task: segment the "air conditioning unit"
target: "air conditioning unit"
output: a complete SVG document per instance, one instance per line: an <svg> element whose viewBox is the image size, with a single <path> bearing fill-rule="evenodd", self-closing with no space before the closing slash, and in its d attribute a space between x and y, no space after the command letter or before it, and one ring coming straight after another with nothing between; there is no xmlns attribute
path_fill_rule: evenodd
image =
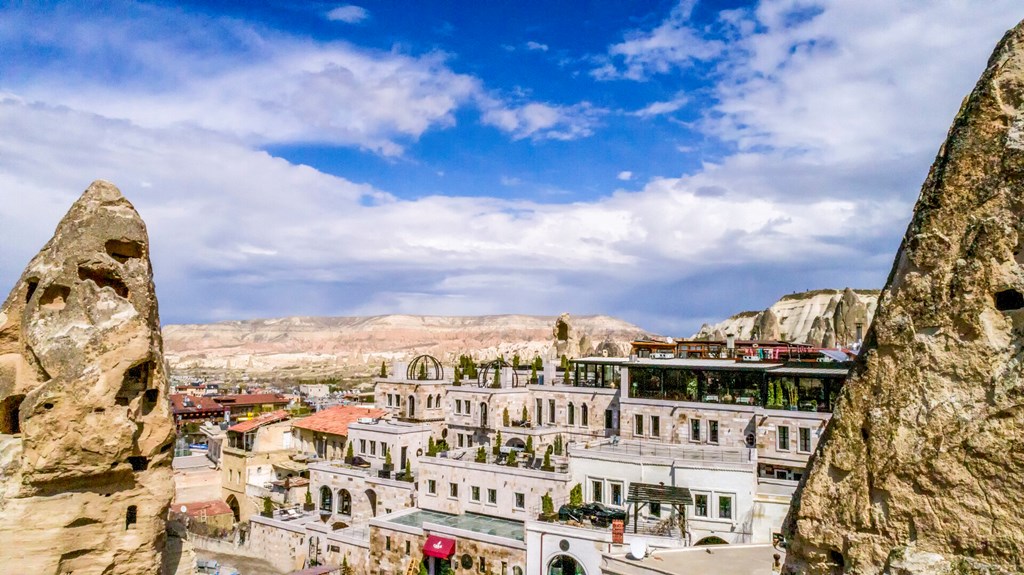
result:
<svg viewBox="0 0 1024 575"><path fill-rule="evenodd" d="M362 418L358 418L357 422L363 424L374 424L378 421L374 418L368 417L360 417Z"/></svg>

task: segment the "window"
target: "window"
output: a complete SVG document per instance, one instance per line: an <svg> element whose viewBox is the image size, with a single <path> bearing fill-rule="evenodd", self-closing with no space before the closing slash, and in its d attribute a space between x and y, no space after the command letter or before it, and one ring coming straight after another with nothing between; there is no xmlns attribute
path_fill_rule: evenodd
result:
<svg viewBox="0 0 1024 575"><path fill-rule="evenodd" d="M427 407L428 409L433 408L433 396L429 395L427 397Z"/></svg>
<svg viewBox="0 0 1024 575"><path fill-rule="evenodd" d="M799 444L798 449L802 452L811 452L811 429L800 427L799 430Z"/></svg>
<svg viewBox="0 0 1024 575"><path fill-rule="evenodd" d="M496 493L496 489L489 488L487 491L487 499L489 504L496 504L497 498Z"/></svg>
<svg viewBox="0 0 1024 575"><path fill-rule="evenodd" d="M392 394L387 394L387 404L389 407L393 406L393 398Z"/></svg>
<svg viewBox="0 0 1024 575"><path fill-rule="evenodd" d="M126 523L126 530L131 529L131 526L137 524L137 506L133 505L127 507L125 525Z"/></svg>
<svg viewBox="0 0 1024 575"><path fill-rule="evenodd" d="M410 541L406 540L405 543L405 554L406 556L410 555L411 550L411 546Z"/></svg>
<svg viewBox="0 0 1024 575"><path fill-rule="evenodd" d="M603 480L591 480L591 501L599 502L603 502Z"/></svg>
<svg viewBox="0 0 1024 575"><path fill-rule="evenodd" d="M721 519L732 519L732 496L718 495L718 517Z"/></svg>
<svg viewBox="0 0 1024 575"><path fill-rule="evenodd" d="M386 443L382 441L381 443L380 441L380 452L382 457L386 456L387 452L387 447Z"/></svg>
<svg viewBox="0 0 1024 575"><path fill-rule="evenodd" d="M609 409L605 409L605 429L615 429L614 420L614 415L613 410Z"/></svg>
<svg viewBox="0 0 1024 575"><path fill-rule="evenodd" d="M515 495L515 507L518 509L525 509L525 497L524 493L517 492Z"/></svg>
<svg viewBox="0 0 1024 575"><path fill-rule="evenodd" d="M369 444L370 450L370 455L376 456L376 442L371 441Z"/></svg>
<svg viewBox="0 0 1024 575"><path fill-rule="evenodd" d="M660 437L660 416L651 416L651 437Z"/></svg>
<svg viewBox="0 0 1024 575"><path fill-rule="evenodd" d="M427 492L432 495L436 494L436 481L432 479L428 479L427 482Z"/></svg>
<svg viewBox="0 0 1024 575"><path fill-rule="evenodd" d="M464 443L464 435L460 433L461 434L457 434L457 439L458 447L461 448L465 446Z"/></svg>
<svg viewBox="0 0 1024 575"><path fill-rule="evenodd" d="M701 423L699 419L692 419L690 422L690 441L700 441L701 437Z"/></svg>
<svg viewBox="0 0 1024 575"><path fill-rule="evenodd" d="M548 410L549 408L548 419L549 423L555 423L555 400L551 398L548 402Z"/></svg>
<svg viewBox="0 0 1024 575"><path fill-rule="evenodd" d="M508 575L508 566L507 562L503 561L501 563L501 575Z"/></svg>
<svg viewBox="0 0 1024 575"><path fill-rule="evenodd" d="M338 512L343 515L351 515L351 507L352 501L351 496L348 490L342 489L339 493L339 499Z"/></svg>
<svg viewBox="0 0 1024 575"><path fill-rule="evenodd" d="M657 502L649 502L649 512L650 516L657 517L661 517L661 504Z"/></svg>
<svg viewBox="0 0 1024 575"><path fill-rule="evenodd" d="M391 549L391 537L386 535L385 540L385 546L386 550L390 551Z"/></svg>
<svg viewBox="0 0 1024 575"><path fill-rule="evenodd" d="M644 430L643 425L643 416L640 414L634 414L634 434L639 436L642 435Z"/></svg>
<svg viewBox="0 0 1024 575"><path fill-rule="evenodd" d="M789 428L788 426L778 426L777 435L777 446L778 450L788 451L790 449Z"/></svg>
<svg viewBox="0 0 1024 575"><path fill-rule="evenodd" d="M708 494L694 494L694 517L708 517Z"/></svg>
<svg viewBox="0 0 1024 575"><path fill-rule="evenodd" d="M610 496L610 502L612 505L621 506L623 505L623 485L620 483L613 483L609 482Z"/></svg>
<svg viewBox="0 0 1024 575"><path fill-rule="evenodd" d="M459 497L458 496L458 484L453 482L449 484L450 490L449 496L455 498Z"/></svg>
<svg viewBox="0 0 1024 575"><path fill-rule="evenodd" d="M366 454L366 440L364 439L360 439L360 454Z"/></svg>
<svg viewBox="0 0 1024 575"><path fill-rule="evenodd" d="M575 409L574 404L570 402L567 408L567 424L571 426L575 424Z"/></svg>
<svg viewBox="0 0 1024 575"><path fill-rule="evenodd" d="M543 420L542 416L543 414L543 399L536 399L535 414L535 421L537 425L542 424Z"/></svg>
<svg viewBox="0 0 1024 575"><path fill-rule="evenodd" d="M320 489L320 510L330 513L333 508L333 494L330 488L326 486L322 486Z"/></svg>
<svg viewBox="0 0 1024 575"><path fill-rule="evenodd" d="M475 502L480 502L480 486L471 486L471 500Z"/></svg>
<svg viewBox="0 0 1024 575"><path fill-rule="evenodd" d="M589 410L587 405L583 404L581 407L581 426L589 426Z"/></svg>
<svg viewBox="0 0 1024 575"><path fill-rule="evenodd" d="M513 575L523 575L523 571L521 567L519 566L514 566L512 570Z"/></svg>
<svg viewBox="0 0 1024 575"><path fill-rule="evenodd" d="M708 441L711 443L719 443L719 422L713 420L708 422Z"/></svg>
<svg viewBox="0 0 1024 575"><path fill-rule="evenodd" d="M485 573L487 569L486 562L486 560L484 556L479 556L478 567L478 571L482 573Z"/></svg>

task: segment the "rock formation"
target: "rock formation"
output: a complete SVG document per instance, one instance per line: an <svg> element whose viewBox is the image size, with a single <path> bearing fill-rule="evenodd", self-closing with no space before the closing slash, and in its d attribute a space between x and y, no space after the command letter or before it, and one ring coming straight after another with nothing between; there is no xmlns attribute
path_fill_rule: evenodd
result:
<svg viewBox="0 0 1024 575"><path fill-rule="evenodd" d="M877 302L878 290L856 290L848 288L843 290L825 289L791 294L784 296L766 310L741 312L715 325L704 324L694 337L701 339L724 340L726 334L732 334L741 339L780 339L797 343L807 343L818 347L853 346L858 340L858 330L862 337L871 322Z"/></svg>
<svg viewBox="0 0 1024 575"><path fill-rule="evenodd" d="M911 574L1024 572L1024 356L1024 23L1003 37L975 89L962 106L926 180L854 372L840 397L836 412L794 500L786 528L789 533L788 570L801 573L888 573Z"/></svg>
<svg viewBox="0 0 1024 575"><path fill-rule="evenodd" d="M53 237L31 261L0 310L0 542L0 570L13 573L59 573L150 574L159 572L166 513L173 491L170 461L173 454L173 424L166 395L166 378L146 227L134 208L113 185L98 180L89 187L59 224Z"/></svg>

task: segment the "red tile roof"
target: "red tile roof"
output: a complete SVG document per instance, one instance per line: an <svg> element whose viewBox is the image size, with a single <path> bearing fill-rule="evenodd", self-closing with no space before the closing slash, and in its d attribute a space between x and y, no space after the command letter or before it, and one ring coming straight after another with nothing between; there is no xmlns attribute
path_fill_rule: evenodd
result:
<svg viewBox="0 0 1024 575"><path fill-rule="evenodd" d="M224 410L223 406L208 397L200 397L190 396L183 394L172 394L169 396L172 406L173 413L202 412L213 412L220 413Z"/></svg>
<svg viewBox="0 0 1024 575"><path fill-rule="evenodd" d="M176 512L180 512L182 506L186 507L185 513L191 517L195 517L200 516L204 510L207 515L219 515L232 514L232 510L225 502L218 500L183 503L176 503L172 504L171 509Z"/></svg>
<svg viewBox="0 0 1024 575"><path fill-rule="evenodd" d="M289 399L280 394L264 393L262 394L240 394L213 396L214 401L223 404L233 406L240 406L270 404L287 404Z"/></svg>
<svg viewBox="0 0 1024 575"><path fill-rule="evenodd" d="M352 406L334 406L293 422L293 427L337 435L347 436L349 424L355 422L360 418L381 418L388 414L387 410Z"/></svg>
<svg viewBox="0 0 1024 575"><path fill-rule="evenodd" d="M246 421L239 423L228 428L228 431L244 433L255 429L263 425L288 419L290 415L286 410L278 410L263 414Z"/></svg>

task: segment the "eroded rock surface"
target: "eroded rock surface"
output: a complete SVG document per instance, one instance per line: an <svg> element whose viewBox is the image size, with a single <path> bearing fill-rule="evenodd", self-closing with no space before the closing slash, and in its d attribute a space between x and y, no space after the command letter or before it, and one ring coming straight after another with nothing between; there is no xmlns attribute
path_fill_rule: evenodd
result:
<svg viewBox="0 0 1024 575"><path fill-rule="evenodd" d="M786 569L801 573L888 573L911 574L1024 572L1024 351L1024 185L1024 31L1020 24L1002 39L975 89L965 101L926 180L857 365L794 502L786 525L791 537Z"/></svg>
<svg viewBox="0 0 1024 575"><path fill-rule="evenodd" d="M166 377L146 228L138 213L113 185L99 180L90 186L58 225L55 235L31 261L0 310L0 542L0 571L26 573L59 573L150 574L159 572L166 511L174 491L170 463L173 452L173 424L166 395Z"/></svg>

